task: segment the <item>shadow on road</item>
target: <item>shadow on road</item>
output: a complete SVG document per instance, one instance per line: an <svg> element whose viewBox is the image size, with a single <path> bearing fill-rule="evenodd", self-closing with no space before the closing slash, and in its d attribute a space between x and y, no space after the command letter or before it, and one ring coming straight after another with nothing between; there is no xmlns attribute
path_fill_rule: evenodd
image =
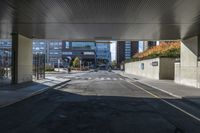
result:
<svg viewBox="0 0 200 133"><path fill-rule="evenodd" d="M200 128L200 123L187 115L155 98L137 97L129 97L107 96L86 96L70 93L65 92L61 90L53 90L53 89L44 93L11 106L1 109L0 110L0 131L3 133L31 133L84 133L177 133L198 133ZM166 99L167 101L172 102L178 102L182 100L178 99Z"/></svg>

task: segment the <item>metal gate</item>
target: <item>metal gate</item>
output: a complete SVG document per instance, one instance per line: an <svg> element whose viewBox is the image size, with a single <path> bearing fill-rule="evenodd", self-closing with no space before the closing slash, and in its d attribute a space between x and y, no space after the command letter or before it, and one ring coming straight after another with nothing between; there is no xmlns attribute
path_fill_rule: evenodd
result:
<svg viewBox="0 0 200 133"><path fill-rule="evenodd" d="M34 54L33 57L33 75L36 80L45 79L45 54Z"/></svg>

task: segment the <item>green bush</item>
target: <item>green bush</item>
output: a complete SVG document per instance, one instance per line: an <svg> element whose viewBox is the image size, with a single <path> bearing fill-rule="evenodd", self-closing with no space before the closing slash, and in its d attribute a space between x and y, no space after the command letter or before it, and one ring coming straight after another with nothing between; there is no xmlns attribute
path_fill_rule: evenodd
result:
<svg viewBox="0 0 200 133"><path fill-rule="evenodd" d="M50 72L54 71L54 68L47 68L44 70Z"/></svg>

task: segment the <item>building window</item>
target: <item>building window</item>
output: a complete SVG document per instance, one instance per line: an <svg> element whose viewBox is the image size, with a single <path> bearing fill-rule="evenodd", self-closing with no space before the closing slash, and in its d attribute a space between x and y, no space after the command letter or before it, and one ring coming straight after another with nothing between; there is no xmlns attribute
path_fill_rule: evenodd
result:
<svg viewBox="0 0 200 133"><path fill-rule="evenodd" d="M72 49L74 49L81 50L79 49L84 50L94 50L95 48L95 43L93 42L72 42Z"/></svg>
<svg viewBox="0 0 200 133"><path fill-rule="evenodd" d="M69 43L70 42L65 42L65 48L68 49L70 48Z"/></svg>

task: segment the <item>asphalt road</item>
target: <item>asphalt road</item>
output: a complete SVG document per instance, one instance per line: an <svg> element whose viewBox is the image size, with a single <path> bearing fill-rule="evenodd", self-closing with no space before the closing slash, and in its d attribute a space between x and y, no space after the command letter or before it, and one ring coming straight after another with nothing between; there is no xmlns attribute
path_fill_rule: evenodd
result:
<svg viewBox="0 0 200 133"><path fill-rule="evenodd" d="M144 85L137 82L137 79L131 80L111 72L101 71L97 72L92 72L84 74L78 74L71 76L64 74L58 75L62 78L70 78L73 80L61 88L51 89L44 93L33 97L8 107L0 109L0 133L200 133L200 116L199 107L181 99L177 99L169 95Z"/></svg>

